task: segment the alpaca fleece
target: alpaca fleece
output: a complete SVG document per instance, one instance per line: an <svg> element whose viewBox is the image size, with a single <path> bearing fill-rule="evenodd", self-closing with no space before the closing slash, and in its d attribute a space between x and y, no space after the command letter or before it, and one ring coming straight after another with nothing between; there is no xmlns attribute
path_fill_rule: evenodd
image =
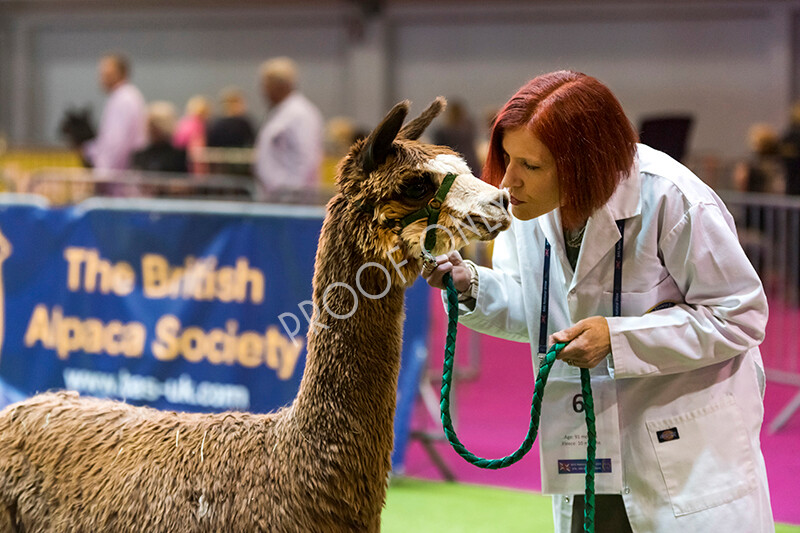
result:
<svg viewBox="0 0 800 533"><path fill-rule="evenodd" d="M232 412L213 415L167 412L63 392L41 394L0 411L0 532L32 533L113 532L377 532L385 499L393 439L393 423L402 341L404 291L421 272L420 244L427 222L420 221L403 228L391 227L391 221L420 209L433 195L444 174L452 172L460 174L441 210L451 218L439 221L452 235L469 220L497 221L494 229L479 229L477 239L489 239L508 226L507 195L473 177L461 159L449 149L423 144L416 140L445 105L440 98L401 131L409 103L397 104L366 141L357 142L339 166L339 193L329 202L318 246L313 283L314 312L308 334L306 367L297 396L291 406L267 415ZM333 283L344 283L381 298L359 297L352 316L340 319L354 309L353 293ZM410 182L430 188L425 197L403 195ZM435 254L466 243L440 238ZM360 268L368 263L383 264L391 279L379 268Z"/></svg>

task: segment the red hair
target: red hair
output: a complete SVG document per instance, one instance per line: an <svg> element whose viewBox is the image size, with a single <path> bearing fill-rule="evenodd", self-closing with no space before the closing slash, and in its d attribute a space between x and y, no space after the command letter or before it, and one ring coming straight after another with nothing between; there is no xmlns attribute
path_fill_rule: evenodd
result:
<svg viewBox="0 0 800 533"><path fill-rule="evenodd" d="M500 185L506 170L502 143L505 132L524 127L546 146L555 159L561 205L562 224L566 228L575 228L609 200L620 181L628 176L633 163L638 137L617 99L608 88L595 78L572 71L558 71L537 77L525 84L505 105L499 113L493 125L483 179L496 186Z"/></svg>

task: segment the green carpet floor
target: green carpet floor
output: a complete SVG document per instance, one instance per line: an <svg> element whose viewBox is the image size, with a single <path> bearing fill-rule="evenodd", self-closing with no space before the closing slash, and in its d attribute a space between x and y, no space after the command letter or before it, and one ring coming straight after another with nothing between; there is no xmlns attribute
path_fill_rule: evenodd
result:
<svg viewBox="0 0 800 533"><path fill-rule="evenodd" d="M388 493L386 507L382 515L382 533L476 533L489 532L520 533L551 532L553 527L550 498L539 494L482 486L424 481L415 479L397 477L392 479ZM777 525L775 533L800 533L800 526Z"/></svg>

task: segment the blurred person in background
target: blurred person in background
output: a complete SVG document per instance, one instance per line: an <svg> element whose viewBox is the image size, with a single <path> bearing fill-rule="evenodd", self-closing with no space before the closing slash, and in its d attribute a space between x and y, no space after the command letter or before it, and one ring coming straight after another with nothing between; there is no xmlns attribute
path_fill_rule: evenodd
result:
<svg viewBox="0 0 800 533"><path fill-rule="evenodd" d="M149 144L142 150L135 153L133 157L133 169L157 172L187 172L187 157L186 150L174 146L172 141L176 127L177 113L174 105L165 101L155 101L148 106L148 130Z"/></svg>
<svg viewBox="0 0 800 533"><path fill-rule="evenodd" d="M767 124L759 123L750 127L748 137L751 154L748 160L737 163L734 174L734 185L737 190L745 192L770 193L784 193L784 180L782 164L780 156L780 144L777 132Z"/></svg>
<svg viewBox="0 0 800 533"><path fill-rule="evenodd" d="M336 116L327 121L325 129L325 154L338 160L347 155L352 144L366 136L366 132L356 126L354 120L348 117L340 116Z"/></svg>
<svg viewBox="0 0 800 533"><path fill-rule="evenodd" d="M790 124L781 141L781 145L780 149L784 164L785 180L785 193L791 195L800 195L800 101L797 101L791 109Z"/></svg>
<svg viewBox="0 0 800 533"><path fill-rule="evenodd" d="M124 170L130 167L132 154L147 144L147 110L144 98L139 90L129 82L130 64L127 58L119 54L108 54L101 59L98 67L99 81L102 88L108 95L102 114L97 136L84 144L84 155L96 170Z"/></svg>
<svg viewBox="0 0 800 533"><path fill-rule="evenodd" d="M500 110L497 106L489 106L484 109L482 113L482 126L480 136L480 140L476 142L476 150L481 169L485 165L489 149L491 131L495 120Z"/></svg>
<svg viewBox="0 0 800 533"><path fill-rule="evenodd" d="M476 151L476 131L475 126L463 102L457 99L449 99L443 119L445 123L433 132L433 143L450 147L463 156L474 175L480 176L481 164Z"/></svg>
<svg viewBox="0 0 800 533"><path fill-rule="evenodd" d="M783 193L785 188L783 160L780 156L780 141L777 133L769 124L757 123L750 127L748 133L748 142L751 153L747 160L738 162L734 169L733 179L734 187L738 191L752 193ZM749 205L744 206L744 218L739 229L739 239L741 244L762 278L766 275L762 259L777 243L773 242L767 230L767 210L761 205Z"/></svg>
<svg viewBox="0 0 800 533"><path fill-rule="evenodd" d="M321 187L329 192L335 191L335 180L338 163L348 152L352 144L365 137L368 133L357 127L353 119L341 115L328 120L325 126L325 153L321 173Z"/></svg>
<svg viewBox="0 0 800 533"><path fill-rule="evenodd" d="M234 149L248 149L253 146L255 139L255 131L252 120L248 114L244 95L238 87L227 87L220 92L219 99L222 116L212 121L208 129L207 138L207 146L211 148ZM223 150L218 152L218 157L211 160L210 169L212 173L229 174L252 176L253 172L250 157L243 158L242 154L232 153Z"/></svg>
<svg viewBox="0 0 800 533"><path fill-rule="evenodd" d="M240 89L233 87L228 87L222 90L219 98L222 116L212 121L208 129L206 142L209 147L242 148L254 146L255 132L252 121L247 114L247 108L244 96Z"/></svg>
<svg viewBox="0 0 800 533"><path fill-rule="evenodd" d="M477 138L475 125L469 114L463 101L455 98L449 100L443 116L443 123L433 131L432 140L434 144L447 146L461 154L474 175L479 177L483 165L477 154ZM491 244L486 244L475 241L463 248L461 252L465 258L472 260L479 264L485 264L488 258L484 252L487 248L491 248Z"/></svg>
<svg viewBox="0 0 800 533"><path fill-rule="evenodd" d="M296 194L303 192L317 192L320 178L320 168L323 157L323 118L318 108L297 90L297 69L294 61L285 57L277 57L264 62L260 70L262 92L269 109L265 121L258 134L255 147L255 173L262 190L262 199L282 193Z"/></svg>
<svg viewBox="0 0 800 533"><path fill-rule="evenodd" d="M202 174L207 173L207 167L202 158L204 149L206 145L206 128L211 112L211 106L209 102L204 96L197 95L190 98L187 102L184 115L177 124L173 135L172 142L175 147L186 151L191 172L195 174Z"/></svg>

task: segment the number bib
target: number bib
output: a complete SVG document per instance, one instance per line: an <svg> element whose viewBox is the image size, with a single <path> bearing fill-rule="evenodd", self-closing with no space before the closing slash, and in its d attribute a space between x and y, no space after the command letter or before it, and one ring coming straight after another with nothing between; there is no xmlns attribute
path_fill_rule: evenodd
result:
<svg viewBox="0 0 800 533"><path fill-rule="evenodd" d="M586 451L588 440L579 368L566 367L561 361L549 376L543 399L539 430L540 455L543 492L549 494L584 494L586 487ZM622 490L621 453L618 412L615 383L608 374L605 366L601 365L591 371L591 386L595 412L597 437L596 446L595 493L620 494ZM543 267L542 300L539 339L539 356L546 353L547 332L549 313L549 278L551 247L546 239ZM621 316L622 263L625 220L616 220L620 238L615 246L614 265L613 316Z"/></svg>
<svg viewBox="0 0 800 533"><path fill-rule="evenodd" d="M542 404L541 424L539 430L540 456L542 476L542 492L548 494L583 494L585 489L586 450L588 439L580 380L579 369L565 369L565 375L550 375ZM608 374L593 373L591 383L596 419L597 441L595 486L596 493L619 494L622 489L621 454L618 414L615 384Z"/></svg>

